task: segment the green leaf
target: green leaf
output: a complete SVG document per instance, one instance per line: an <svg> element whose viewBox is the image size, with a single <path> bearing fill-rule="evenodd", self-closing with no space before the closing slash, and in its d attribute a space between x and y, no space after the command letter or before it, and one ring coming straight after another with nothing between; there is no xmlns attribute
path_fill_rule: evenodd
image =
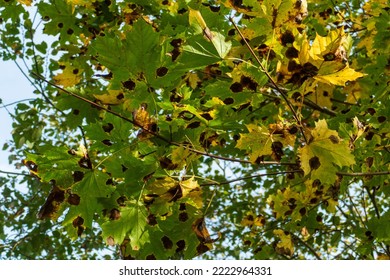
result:
<svg viewBox="0 0 390 280"><path fill-rule="evenodd" d="M145 207L142 202L134 200L130 200L125 207L122 207L120 211L121 215L119 219L114 221L108 221L102 224L102 235L103 239L109 242L113 242L116 244L121 244L125 237L129 237L132 249L136 251L141 249L145 243L149 241L149 234L147 226L147 217L148 215Z"/></svg>
<svg viewBox="0 0 390 280"><path fill-rule="evenodd" d="M68 224L75 218L79 216L84 219L84 225L90 229L96 213L100 214L102 210L102 206L99 202L99 198L108 198L115 189L112 185L107 185L107 180L110 178L107 174L97 170L92 170L85 173L83 179L72 186L72 193L79 195L80 201L78 205L72 205L70 209L63 222L64 225Z"/></svg>
<svg viewBox="0 0 390 280"><path fill-rule="evenodd" d="M315 128L311 131L311 135L309 139L309 143L305 146L299 149L299 153L301 161L301 165L305 175L310 174L311 180L319 179L324 184L332 184L336 179L336 175L337 169L335 165L340 167L349 166L355 163L354 157L351 153L347 142L340 139L337 132L329 129L325 120L321 120L316 123Z"/></svg>

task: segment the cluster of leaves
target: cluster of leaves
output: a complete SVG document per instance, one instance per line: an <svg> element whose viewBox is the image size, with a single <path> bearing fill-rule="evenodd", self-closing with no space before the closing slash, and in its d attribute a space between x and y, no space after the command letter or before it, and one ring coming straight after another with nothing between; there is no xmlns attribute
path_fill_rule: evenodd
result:
<svg viewBox="0 0 390 280"><path fill-rule="evenodd" d="M31 1L1 1L1 57L6 60L23 61L31 67L27 76L36 88L37 98L27 104L21 103L15 107L13 139L5 147L13 152L10 162L22 163L30 171L21 181L27 185L27 194L16 188L17 179L11 173L2 183L4 213L0 217L6 227L0 233L6 257L27 258L95 258L105 245L118 248L111 256L127 259L234 258L280 259L317 258L390 258L390 236L388 200L389 149L388 102L389 51L385 41L389 39L388 22L390 16L386 1L376 1L236 0L194 1L179 0L121 1L105 0L85 1L71 0ZM28 240L51 240L52 246L42 241L32 246ZM10 229L24 238L10 238Z"/></svg>

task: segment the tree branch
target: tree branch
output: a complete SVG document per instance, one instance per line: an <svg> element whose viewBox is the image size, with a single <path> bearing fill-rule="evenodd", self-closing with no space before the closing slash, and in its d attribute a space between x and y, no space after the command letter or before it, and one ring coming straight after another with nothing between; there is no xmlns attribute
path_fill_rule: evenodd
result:
<svg viewBox="0 0 390 280"><path fill-rule="evenodd" d="M354 173L340 172L336 172L337 175L345 176L349 176L353 177L358 176L373 176L382 175L386 175L390 174L390 171L380 171L378 172L366 172L368 173L360 172Z"/></svg>
<svg viewBox="0 0 390 280"><path fill-rule="evenodd" d="M0 170L0 173L9 175L24 176L32 177L32 175L27 173L19 173L15 172L7 171Z"/></svg>
<svg viewBox="0 0 390 280"><path fill-rule="evenodd" d="M264 176L269 176L287 174L292 173L301 172L301 170L292 170L290 171L271 172L267 173L254 175L242 177L226 181L222 182L213 182L200 184L200 186L204 186L221 185L229 184L234 182L246 180Z"/></svg>

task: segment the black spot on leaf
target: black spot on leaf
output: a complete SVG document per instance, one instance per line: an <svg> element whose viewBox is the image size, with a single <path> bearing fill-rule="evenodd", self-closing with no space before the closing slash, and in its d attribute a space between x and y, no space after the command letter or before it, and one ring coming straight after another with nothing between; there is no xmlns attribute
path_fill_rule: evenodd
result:
<svg viewBox="0 0 390 280"><path fill-rule="evenodd" d="M72 223L73 227L78 227L83 225L84 221L85 220L81 217L79 216L75 218Z"/></svg>
<svg viewBox="0 0 390 280"><path fill-rule="evenodd" d="M110 141L112 140L106 139L101 141L104 145L109 146L111 146L113 143Z"/></svg>
<svg viewBox="0 0 390 280"><path fill-rule="evenodd" d="M119 100L120 100L124 98L124 94L122 93L119 94L115 97Z"/></svg>
<svg viewBox="0 0 390 280"><path fill-rule="evenodd" d="M196 122L193 122L186 126L188 127L185 128L193 129L199 127L201 123L198 121L194 121Z"/></svg>
<svg viewBox="0 0 390 280"><path fill-rule="evenodd" d="M125 172L129 169L127 167L122 164L121 167L122 172Z"/></svg>
<svg viewBox="0 0 390 280"><path fill-rule="evenodd" d="M230 90L235 93L240 92L244 91L243 90L243 85L240 83L236 82L234 83L230 86Z"/></svg>
<svg viewBox="0 0 390 280"><path fill-rule="evenodd" d="M153 226L157 224L157 220L155 215L153 214L149 214L147 218L147 223L151 226Z"/></svg>
<svg viewBox="0 0 390 280"><path fill-rule="evenodd" d="M284 155L283 148L283 144L281 142L277 141L271 144L272 152L272 156L273 156L275 160L280 161L283 155Z"/></svg>
<svg viewBox="0 0 390 280"><path fill-rule="evenodd" d="M152 253L150 256L149 254L146 258L146 260L156 260L156 258Z"/></svg>
<svg viewBox="0 0 390 280"><path fill-rule="evenodd" d="M187 212L181 212L179 215L179 221L182 222L186 222L188 220L188 216Z"/></svg>
<svg viewBox="0 0 390 280"><path fill-rule="evenodd" d="M305 212L307 212L305 207L302 207L299 211L300 215L303 216L307 213Z"/></svg>
<svg viewBox="0 0 390 280"><path fill-rule="evenodd" d="M329 138L333 144L338 144L340 141L338 137L334 135L330 135L332 136L329 136Z"/></svg>
<svg viewBox="0 0 390 280"><path fill-rule="evenodd" d="M67 202L71 205L79 205L80 201L80 197L76 194L70 194L68 197Z"/></svg>
<svg viewBox="0 0 390 280"><path fill-rule="evenodd" d="M287 58L291 59L294 58L298 58L299 52L296 48L292 47L290 47L286 50L286 54L285 52Z"/></svg>
<svg viewBox="0 0 390 280"><path fill-rule="evenodd" d="M72 73L76 75L79 73L79 68L78 70L77 68L73 70Z"/></svg>
<svg viewBox="0 0 390 280"><path fill-rule="evenodd" d="M311 169L311 170L315 170L319 168L321 164L318 157L316 156L312 157L309 161L309 165Z"/></svg>
<svg viewBox="0 0 390 280"><path fill-rule="evenodd" d="M177 249L176 247L176 252L180 252L184 250L186 245L184 240L180 240L176 242L176 243Z"/></svg>
<svg viewBox="0 0 390 280"><path fill-rule="evenodd" d="M162 77L166 75L168 71L168 68L165 67L161 67L156 70L156 74L158 77Z"/></svg>
<svg viewBox="0 0 390 280"><path fill-rule="evenodd" d="M173 245L173 243L169 237L165 236L164 235L161 239L162 242L165 249L170 250L168 249L172 249Z"/></svg>
<svg viewBox="0 0 390 280"><path fill-rule="evenodd" d="M294 125L288 128L288 132L291 134L296 134L298 131L298 127Z"/></svg>
<svg viewBox="0 0 390 280"><path fill-rule="evenodd" d="M385 122L387 118L385 117L387 116L379 116L377 119L379 123L381 123Z"/></svg>
<svg viewBox="0 0 390 280"><path fill-rule="evenodd" d="M374 160L374 158L373 157L369 157L367 158L366 158L365 162L368 168L369 166L369 168L372 167Z"/></svg>
<svg viewBox="0 0 390 280"><path fill-rule="evenodd" d="M109 220L118 220L121 216L121 214L119 210L115 208L114 208L112 209L111 209L109 218L111 219Z"/></svg>
<svg viewBox="0 0 390 280"><path fill-rule="evenodd" d="M126 202L127 198L124 196L119 197L116 201L118 204L118 205L124 207L122 206L126 206Z"/></svg>
<svg viewBox="0 0 390 280"><path fill-rule="evenodd" d="M173 170L177 168L178 166L178 165L173 163L172 160L167 157L163 157L159 159L159 161L161 168L169 170Z"/></svg>
<svg viewBox="0 0 390 280"><path fill-rule="evenodd" d="M38 218L40 219L51 218L55 215L59 208L61 204L65 199L65 191L59 187L54 185L48 196L44 204L40 209L38 213Z"/></svg>
<svg viewBox="0 0 390 280"><path fill-rule="evenodd" d="M200 255L210 250L210 248L206 245L204 243L200 243L197 247L196 249L197 253L198 254Z"/></svg>
<svg viewBox="0 0 390 280"><path fill-rule="evenodd" d="M226 98L223 100L223 102L225 105L229 105L234 103L234 99L230 97Z"/></svg>
<svg viewBox="0 0 390 280"><path fill-rule="evenodd" d="M213 120L213 117L208 113L204 113L200 115L207 120Z"/></svg>
<svg viewBox="0 0 390 280"><path fill-rule="evenodd" d="M75 115L79 115L80 111L78 109L74 109L72 113Z"/></svg>
<svg viewBox="0 0 390 280"><path fill-rule="evenodd" d="M295 38L291 31L289 30L286 31L286 32L282 34L281 39L282 45L285 46L290 43L293 43L295 39Z"/></svg>
<svg viewBox="0 0 390 280"><path fill-rule="evenodd" d="M184 203L180 203L179 208L180 211L185 211L186 209L186 204Z"/></svg>
<svg viewBox="0 0 390 280"><path fill-rule="evenodd" d="M73 177L73 179L75 183L81 181L83 179L84 175L84 173L80 171L74 171L72 175Z"/></svg>
<svg viewBox="0 0 390 280"><path fill-rule="evenodd" d="M171 200L170 198L169 202L174 202L181 198L182 198L183 194L182 191L182 187L181 189L180 185L178 185L168 190L167 193L169 193L171 196Z"/></svg>
<svg viewBox="0 0 390 280"><path fill-rule="evenodd" d="M284 214L284 216L288 216L292 214L293 210L289 209L291 210L287 210Z"/></svg>
<svg viewBox="0 0 390 280"><path fill-rule="evenodd" d="M176 48L180 47L182 43L182 39L178 38L180 39L173 39L170 43L170 45L174 47L175 48Z"/></svg>
<svg viewBox="0 0 390 280"><path fill-rule="evenodd" d="M324 55L323 54L324 61L331 61L335 60L336 57L334 53L328 53Z"/></svg>
<svg viewBox="0 0 390 280"><path fill-rule="evenodd" d="M134 89L136 85L132 80L128 80L124 82L122 82L123 87L129 90L134 90Z"/></svg>
<svg viewBox="0 0 390 280"><path fill-rule="evenodd" d="M374 115L376 112L377 111L373 108L368 108L367 111L370 115Z"/></svg>

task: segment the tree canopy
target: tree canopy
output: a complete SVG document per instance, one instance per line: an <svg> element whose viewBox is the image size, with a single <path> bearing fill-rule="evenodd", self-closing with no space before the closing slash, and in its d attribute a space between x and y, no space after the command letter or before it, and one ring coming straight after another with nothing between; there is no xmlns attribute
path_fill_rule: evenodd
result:
<svg viewBox="0 0 390 280"><path fill-rule="evenodd" d="M13 172L1 171L0 258L28 259L196 259L390 259L389 113L390 13L387 1L289 0L147 0L120 1L110 0L57 0L43 1L21 0L0 0L0 58L15 61L35 89L35 99L16 104L12 113L13 132L2 148L10 152L9 162L20 170Z"/></svg>

